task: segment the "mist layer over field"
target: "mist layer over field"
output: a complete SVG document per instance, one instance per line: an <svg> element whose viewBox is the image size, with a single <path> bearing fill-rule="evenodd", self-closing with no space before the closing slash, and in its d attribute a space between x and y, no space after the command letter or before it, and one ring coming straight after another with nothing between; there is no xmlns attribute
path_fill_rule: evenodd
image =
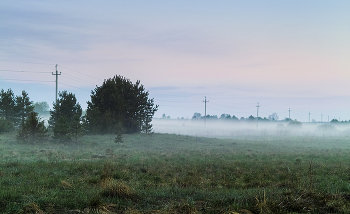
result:
<svg viewBox="0 0 350 214"><path fill-rule="evenodd" d="M190 120L180 119L176 120L168 119L155 119L152 121L154 132L159 133L178 134L183 135L207 137L241 139L254 138L258 140L260 136L339 136L350 136L350 124L346 123L291 123L287 121L259 121L259 124L255 121L243 121L207 120L206 123L203 119L199 120Z"/></svg>

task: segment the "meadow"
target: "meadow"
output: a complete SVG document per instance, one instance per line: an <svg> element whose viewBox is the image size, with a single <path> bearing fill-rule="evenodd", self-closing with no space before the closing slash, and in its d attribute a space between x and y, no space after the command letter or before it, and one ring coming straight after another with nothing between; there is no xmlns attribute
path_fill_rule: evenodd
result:
<svg viewBox="0 0 350 214"><path fill-rule="evenodd" d="M220 213L224 214L243 213L350 213L350 136L290 135L286 134L237 137L224 139L172 134L141 134L123 135L123 143L114 143L115 135L86 135L73 142L60 142L49 138L43 141L30 144L18 142L15 137L16 133L0 134L0 203L1 213L147 213Z"/></svg>

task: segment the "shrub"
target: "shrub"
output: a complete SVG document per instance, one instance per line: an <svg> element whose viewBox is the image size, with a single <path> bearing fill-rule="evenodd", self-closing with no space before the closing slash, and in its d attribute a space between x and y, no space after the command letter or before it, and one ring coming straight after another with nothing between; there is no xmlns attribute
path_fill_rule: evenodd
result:
<svg viewBox="0 0 350 214"><path fill-rule="evenodd" d="M38 139L42 139L45 135L48 130L47 129L44 124L44 121L40 121L40 118L36 112L30 112L28 117L21 126L20 130L18 132L17 139L27 142L33 142Z"/></svg>
<svg viewBox="0 0 350 214"><path fill-rule="evenodd" d="M302 127L302 123L296 120L289 122L288 127L289 128L298 129Z"/></svg>
<svg viewBox="0 0 350 214"><path fill-rule="evenodd" d="M12 121L11 123L11 121L4 118L0 118L0 133L5 132L9 132L14 130L14 125Z"/></svg>
<svg viewBox="0 0 350 214"><path fill-rule="evenodd" d="M321 126L320 124L317 128L317 131L324 132L332 132L336 131L336 129L334 125L328 124L322 124Z"/></svg>

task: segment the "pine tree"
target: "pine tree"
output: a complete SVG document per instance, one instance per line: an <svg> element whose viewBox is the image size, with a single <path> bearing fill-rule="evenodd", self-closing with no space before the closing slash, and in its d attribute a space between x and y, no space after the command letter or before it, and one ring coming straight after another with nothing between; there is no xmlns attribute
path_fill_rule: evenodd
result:
<svg viewBox="0 0 350 214"><path fill-rule="evenodd" d="M52 137L65 141L70 140L72 136L78 136L78 130L81 135L81 123L80 125L81 120L82 110L80 105L77 101L75 95L71 93L67 93L67 91L59 92L59 98L56 103L53 104L53 111L49 111L51 116L49 120L49 125L53 128L54 136Z"/></svg>
<svg viewBox="0 0 350 214"><path fill-rule="evenodd" d="M21 124L23 124L26 117L28 117L29 113L33 111L34 110L34 106L32 100L31 102L28 96L28 93L23 90L21 96L16 96L15 112L16 112L17 119L19 119L21 120Z"/></svg>
<svg viewBox="0 0 350 214"><path fill-rule="evenodd" d="M18 132L17 139L27 142L33 142L46 136L47 131L48 131L44 124L44 121L41 121L38 115L38 113L31 111L28 115L28 116L25 120L21 125L21 127Z"/></svg>
<svg viewBox="0 0 350 214"><path fill-rule="evenodd" d="M2 117L6 119L6 120L13 121L15 118L15 107L16 103L15 100L15 96L12 90L10 89L9 88L6 92L2 89L0 92L0 117Z"/></svg>

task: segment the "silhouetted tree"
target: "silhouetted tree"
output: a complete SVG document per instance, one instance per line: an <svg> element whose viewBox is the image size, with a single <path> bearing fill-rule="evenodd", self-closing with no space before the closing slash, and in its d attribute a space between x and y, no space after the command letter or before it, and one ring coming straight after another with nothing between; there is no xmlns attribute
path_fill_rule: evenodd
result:
<svg viewBox="0 0 350 214"><path fill-rule="evenodd" d="M72 136L76 136L81 133L81 120L82 110L80 105L77 101L75 95L71 93L67 93L67 91L59 92L59 98L56 103L53 103L53 111L49 111L51 116L49 120L49 124L53 129L54 134L54 138L62 140L70 140Z"/></svg>
<svg viewBox="0 0 350 214"><path fill-rule="evenodd" d="M277 113L273 112L275 113L272 113L272 114L268 116L268 120L273 121L278 121L279 117Z"/></svg>
<svg viewBox="0 0 350 214"><path fill-rule="evenodd" d="M202 117L201 114L196 112L195 114L194 112L194 116L193 114L192 119L200 119Z"/></svg>
<svg viewBox="0 0 350 214"><path fill-rule="evenodd" d="M221 115L219 119L231 119L231 118L230 114L225 114L225 113Z"/></svg>
<svg viewBox="0 0 350 214"><path fill-rule="evenodd" d="M47 132L48 131L44 124L44 121L40 121L40 119L37 112L31 111L28 115L28 116L22 124L20 129L18 132L17 139L27 142L34 142L35 140L43 138Z"/></svg>
<svg viewBox="0 0 350 214"><path fill-rule="evenodd" d="M6 119L6 120L13 121L15 117L15 109L16 103L15 96L12 90L10 89L9 89L6 91L3 90L3 88L0 92L0 117L2 117Z"/></svg>
<svg viewBox="0 0 350 214"><path fill-rule="evenodd" d="M21 96L16 96L16 101L15 110L17 118L18 118L21 120L21 124L23 124L25 119L26 118L27 118L30 113L34 110L33 102L29 100L28 93L23 90Z"/></svg>
<svg viewBox="0 0 350 214"><path fill-rule="evenodd" d="M121 122L127 133L142 132L144 126L151 121L154 114L158 107L159 106L154 104L154 100L148 98L149 94L140 83L138 80L134 85L129 79L117 75L112 78L105 80L102 85L96 88L92 92L91 99L88 103L85 120L86 129L91 133L117 133L117 126L118 122Z"/></svg>
<svg viewBox="0 0 350 214"><path fill-rule="evenodd" d="M239 120L238 119L234 114L231 118L231 119L235 120Z"/></svg>

